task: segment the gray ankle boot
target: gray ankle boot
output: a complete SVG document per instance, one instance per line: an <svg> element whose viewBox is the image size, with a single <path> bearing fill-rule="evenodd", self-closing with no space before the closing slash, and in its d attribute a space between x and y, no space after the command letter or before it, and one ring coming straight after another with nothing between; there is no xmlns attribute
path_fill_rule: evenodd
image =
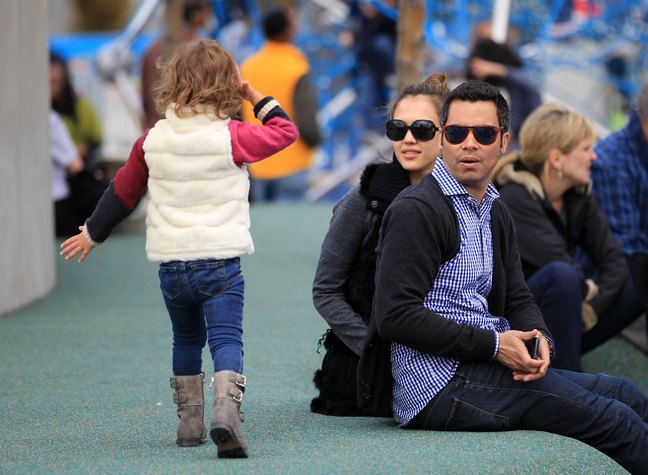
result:
<svg viewBox="0 0 648 475"><path fill-rule="evenodd" d="M177 407L177 414L179 419L176 443L179 447L186 447L197 446L206 442L207 438L207 432L204 423L204 398L203 389L204 373L192 376L174 376L170 378L170 385L175 391L173 399Z"/></svg>
<svg viewBox="0 0 648 475"><path fill-rule="evenodd" d="M223 458L247 458L247 444L240 430L241 416L239 411L246 383L246 377L231 371L220 371L215 373L212 380L215 391L215 397L212 409L212 415L210 435L213 441L218 447L218 457Z"/></svg>

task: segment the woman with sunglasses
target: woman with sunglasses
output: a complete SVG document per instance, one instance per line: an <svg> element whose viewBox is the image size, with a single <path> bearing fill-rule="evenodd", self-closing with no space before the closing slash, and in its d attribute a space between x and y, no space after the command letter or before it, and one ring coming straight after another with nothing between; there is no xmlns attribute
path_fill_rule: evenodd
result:
<svg viewBox="0 0 648 475"><path fill-rule="evenodd" d="M563 369L581 371L581 354L591 350L616 334L641 315L644 311L634 290L621 246L615 239L608 224L590 193L590 167L596 156L593 149L597 131L588 119L558 104L545 104L534 111L522 125L520 133L520 150L501 159L493 173L495 184L499 187L501 198L508 206L516 223L519 250L527 283L542 312L556 345L556 353L552 366ZM589 261L595 272L586 272L576 259L578 247ZM595 280L589 279L589 275L595 275Z"/></svg>
<svg viewBox="0 0 648 475"><path fill-rule="evenodd" d="M323 344L326 350L321 369L316 371L314 381L320 395L311 402L311 411L325 415L352 416L368 415L385 416L390 414L374 414L358 407L356 371L371 312L374 287L375 255L383 214L391 202L401 190L417 183L432 170L440 150L439 114L448 90L445 74L436 72L423 82L410 85L403 89L390 106L390 119L386 124L386 135L393 143L393 161L369 165L364 171L359 185L351 189L334 207L329 229L324 240L313 286L313 299L315 307L331 328L323 335Z"/></svg>

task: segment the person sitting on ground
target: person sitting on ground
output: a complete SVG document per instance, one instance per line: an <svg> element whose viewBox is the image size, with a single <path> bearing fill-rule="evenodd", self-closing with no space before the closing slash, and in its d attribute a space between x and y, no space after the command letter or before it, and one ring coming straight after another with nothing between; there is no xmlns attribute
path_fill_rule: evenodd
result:
<svg viewBox="0 0 648 475"><path fill-rule="evenodd" d="M622 248L612 233L608 223L590 193L590 168L596 157L593 147L596 137L595 127L588 119L562 105L550 103L541 106L529 116L522 126L520 136L520 150L501 159L494 171L493 181L499 187L500 199L508 205L516 225L519 251L526 280L559 349L553 363L553 367L581 371L581 356L616 335L625 327L641 316L644 310L634 289ZM577 254L578 248L592 262L595 272L588 272L580 266Z"/></svg>
<svg viewBox="0 0 648 475"><path fill-rule="evenodd" d="M449 91L444 73L435 73L423 82L413 84L403 89L389 107L389 120L386 124L386 136L393 141L393 159L389 162L369 165L363 172L359 185L352 188L334 207L329 229L323 243L313 285L313 300L315 307L331 328L325 335L323 343L326 350L322 363L322 368L315 373L314 382L320 395L311 401L311 410L317 413L336 416L377 415L358 407L356 374L359 357L367 330L367 323L371 314L375 265L375 249L384 212L398 193L408 186L417 183L432 170L440 149L439 114L444 99Z"/></svg>
<svg viewBox="0 0 648 475"><path fill-rule="evenodd" d="M593 194L597 200L601 210L608 218L613 233L622 245L632 268L636 270L635 276L638 285L643 287L636 289L640 294L645 291L648 270L644 261L648 255L648 83L640 91L635 108L631 111L627 125L620 130L599 141L595 147L597 158L592 167ZM648 336L648 318L644 335Z"/></svg>
<svg viewBox="0 0 648 475"><path fill-rule="evenodd" d="M637 252L648 253L648 179L648 84L646 84L639 93L637 107L631 111L627 126L599 141L594 148L598 158L592 165L593 194L596 198L603 213L608 217L612 231L621 243L627 256Z"/></svg>
<svg viewBox="0 0 648 475"><path fill-rule="evenodd" d="M52 162L52 198L54 202L55 220L55 236L68 236L78 233L78 225L84 218L77 209L74 202L70 198L70 190L67 177L80 172L83 168L83 162L65 124L59 115L51 109L49 114L50 136L50 151Z"/></svg>
<svg viewBox="0 0 648 475"><path fill-rule="evenodd" d="M67 176L70 194L68 203L72 203L83 220L92 213L98 201L108 185L107 168L101 152L102 138L102 132L100 120L94 106L88 99L77 94L72 83L67 62L61 55L52 51L50 55L50 74L51 108L61 116L77 148L83 162L82 170Z"/></svg>
<svg viewBox="0 0 648 475"><path fill-rule="evenodd" d="M67 62L61 55L55 52L50 52L50 80L52 109L58 113L63 119L73 140L76 145L83 160L87 167L93 169L101 165L100 148L103 140L101 124L99 117L93 104L86 98L78 95L72 83Z"/></svg>
<svg viewBox="0 0 648 475"><path fill-rule="evenodd" d="M442 150L431 175L424 177L418 185L402 191L385 213L378 246L373 311L358 370L359 401L362 407L390 405L399 426L423 430L470 431L538 430L575 438L605 453L631 473L648 474L648 398L628 380L605 375L592 375L551 368L552 337L524 280L516 244L515 222L488 178L508 144L509 108L498 88L482 81L467 81L451 91L441 110Z"/></svg>

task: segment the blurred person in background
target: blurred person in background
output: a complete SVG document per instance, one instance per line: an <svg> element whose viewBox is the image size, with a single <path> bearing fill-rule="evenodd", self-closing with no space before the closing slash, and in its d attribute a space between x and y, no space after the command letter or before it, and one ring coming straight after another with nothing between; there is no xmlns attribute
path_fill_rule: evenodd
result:
<svg viewBox="0 0 648 475"><path fill-rule="evenodd" d="M307 57L292 43L296 28L294 11L280 8L269 11L263 18L263 29L266 40L260 51L249 57L241 66L242 75L259 89L272 91L274 96L282 105L287 114L292 117L299 130L300 136L297 141L277 154L262 162L250 164L249 168L252 179L251 192L253 201L299 201L303 199L309 186L309 172L313 162L316 147L322 140L317 120L318 98L310 78L310 67ZM250 104L244 103L242 107L242 119L257 124Z"/></svg>
<svg viewBox="0 0 648 475"><path fill-rule="evenodd" d="M593 193L602 211L609 220L612 231L623 247L630 264L639 294L646 295L648 283L648 114L648 84L642 88L637 99L637 104L630 113L628 123L623 128L600 141L595 148L597 159L592 166ZM631 341L643 341L642 347L644 351L648 350L645 343L648 339L648 319L644 330L633 332L637 337Z"/></svg>
<svg viewBox="0 0 648 475"><path fill-rule="evenodd" d="M56 236L68 236L78 233L78 225L84 218L77 209L74 202L70 197L70 188L68 184L68 176L72 176L80 172L83 168L83 162L65 124L57 112L50 110L49 115L50 137L50 152L52 163L52 198L54 203Z"/></svg>
<svg viewBox="0 0 648 475"><path fill-rule="evenodd" d="M356 19L356 24L354 38L358 63L358 72L360 76L360 84L358 90L358 94L366 126L370 131L382 133L387 113L386 106L391 98L395 81L396 32L397 22L366 1L358 1L356 6L352 6L352 14ZM383 0L382 3L387 7L397 8L399 3L395 0Z"/></svg>
<svg viewBox="0 0 648 475"><path fill-rule="evenodd" d="M498 43L488 38L481 38L476 41L470 53L467 66L467 78L483 80L500 88L508 96L511 109L511 140L509 144L509 150L517 147L518 138L521 126L528 115L542 103L542 98L538 87L534 80L524 69L523 61L509 45Z"/></svg>
<svg viewBox="0 0 648 475"><path fill-rule="evenodd" d="M109 183L106 173L106 168L101 151L103 137L101 123L95 107L90 100L79 95L76 91L72 82L67 62L62 56L55 52L50 52L50 76L51 108L61 116L83 162L83 168L78 173L68 176L70 198L84 218L90 215Z"/></svg>
<svg viewBox="0 0 648 475"><path fill-rule="evenodd" d="M144 130L153 127L157 121L164 117L156 109L152 91L158 79L158 70L156 66L158 59L167 57L171 52L172 48L171 39L166 35L162 35L149 46L142 57L141 68L141 86L143 106L145 115ZM215 26L213 9L211 0L183 0L183 30L180 42L186 43L211 34Z"/></svg>
<svg viewBox="0 0 648 475"><path fill-rule="evenodd" d="M593 194L597 199L602 210L609 219L612 231L622 244L626 254L630 255L634 252L648 253L648 85L645 85L639 94L637 107L631 111L627 125L620 130L601 140L595 147L597 159L592 166Z"/></svg>

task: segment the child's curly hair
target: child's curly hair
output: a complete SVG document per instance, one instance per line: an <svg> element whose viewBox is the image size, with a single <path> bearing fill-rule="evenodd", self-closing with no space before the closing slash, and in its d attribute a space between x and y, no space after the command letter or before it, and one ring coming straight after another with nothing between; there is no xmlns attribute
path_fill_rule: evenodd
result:
<svg viewBox="0 0 648 475"><path fill-rule="evenodd" d="M219 42L214 40L201 39L179 46L167 61L158 61L157 67L160 73L160 77L153 91L156 107L160 113L164 113L170 104L175 103L174 111L179 118L198 113L197 106L213 106L220 119L234 114L239 107L242 99L241 77L236 62L232 56Z"/></svg>

